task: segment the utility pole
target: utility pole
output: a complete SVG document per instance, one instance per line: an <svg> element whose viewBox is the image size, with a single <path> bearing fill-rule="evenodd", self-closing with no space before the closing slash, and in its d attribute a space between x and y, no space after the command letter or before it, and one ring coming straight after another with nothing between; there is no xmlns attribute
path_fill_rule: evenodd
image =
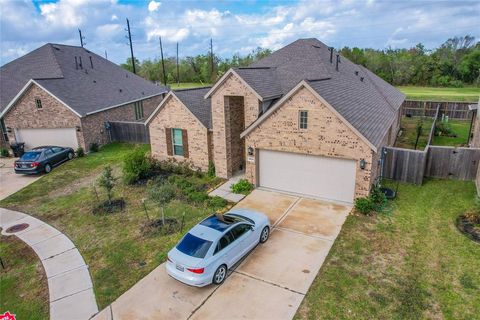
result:
<svg viewBox="0 0 480 320"><path fill-rule="evenodd" d="M179 72L179 44L177 41L176 48L176 61L177 77L177 83L180 83Z"/></svg>
<svg viewBox="0 0 480 320"><path fill-rule="evenodd" d="M163 49L161 37L159 37L160 48L161 52L161 59L163 74L164 85L166 86L167 84L167 80L165 70L164 58L163 53Z"/></svg>
<svg viewBox="0 0 480 320"><path fill-rule="evenodd" d="M105 52L105 59L108 60L108 55L106 49Z"/></svg>
<svg viewBox="0 0 480 320"><path fill-rule="evenodd" d="M214 69L213 52L213 40L211 37L210 42L210 54L211 70L211 81L213 84L214 78Z"/></svg>
<svg viewBox="0 0 480 320"><path fill-rule="evenodd" d="M132 40L131 35L130 26L128 18L126 19L127 25L128 36L130 48L131 54L132 65L133 73L136 74L135 61L133 50Z"/></svg>
<svg viewBox="0 0 480 320"><path fill-rule="evenodd" d="M84 41L85 37L83 36L82 35L81 29L78 29L80 40L81 47L83 48L85 44L83 41Z"/></svg>

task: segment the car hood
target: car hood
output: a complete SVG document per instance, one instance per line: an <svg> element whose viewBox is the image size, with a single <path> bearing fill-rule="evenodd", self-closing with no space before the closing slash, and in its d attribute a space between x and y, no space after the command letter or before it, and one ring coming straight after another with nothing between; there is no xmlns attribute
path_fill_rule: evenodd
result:
<svg viewBox="0 0 480 320"><path fill-rule="evenodd" d="M169 251L168 255L169 259L175 263L175 264L179 264L185 267L192 268L198 267L202 267L204 260L203 258L198 258L187 255L178 250L175 246L174 248Z"/></svg>

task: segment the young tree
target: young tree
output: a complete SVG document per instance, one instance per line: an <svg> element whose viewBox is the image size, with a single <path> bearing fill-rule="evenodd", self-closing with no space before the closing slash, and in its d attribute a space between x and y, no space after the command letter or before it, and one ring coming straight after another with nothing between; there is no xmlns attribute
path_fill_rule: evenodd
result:
<svg viewBox="0 0 480 320"><path fill-rule="evenodd" d="M107 194L108 200L109 205L112 205L113 189L115 186L117 178L113 176L112 172L112 168L109 166L105 166L104 169L103 173L101 175L98 179L98 183L100 187L104 188Z"/></svg>

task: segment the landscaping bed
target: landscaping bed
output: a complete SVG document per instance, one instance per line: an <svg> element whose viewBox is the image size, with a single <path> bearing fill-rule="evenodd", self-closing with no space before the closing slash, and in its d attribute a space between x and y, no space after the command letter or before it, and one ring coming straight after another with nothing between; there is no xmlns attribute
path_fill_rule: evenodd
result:
<svg viewBox="0 0 480 320"><path fill-rule="evenodd" d="M417 140L417 127L421 122L422 129L416 146L416 150L423 150L427 145L430 132L433 123L433 119L429 117L407 117L403 116L401 119L401 130L399 135L396 140L395 147L411 149L415 149L415 145Z"/></svg>
<svg viewBox="0 0 480 320"><path fill-rule="evenodd" d="M397 197L391 205L393 209L386 214L369 216L359 215L349 215L325 262L305 298L295 318L297 319L477 319L480 312L480 246L457 230L455 223L458 216L475 208L476 189L473 182L426 179L422 186L400 184Z"/></svg>

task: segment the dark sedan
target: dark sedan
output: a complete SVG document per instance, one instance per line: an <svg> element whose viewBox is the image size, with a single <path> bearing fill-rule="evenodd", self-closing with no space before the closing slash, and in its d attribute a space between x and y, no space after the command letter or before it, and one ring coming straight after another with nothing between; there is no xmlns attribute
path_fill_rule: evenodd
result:
<svg viewBox="0 0 480 320"><path fill-rule="evenodd" d="M37 147L24 153L20 159L16 161L14 167L17 174L30 174L49 173L52 169L54 167L68 160L74 159L74 151L72 148L68 148L55 146L44 146L42 147Z"/></svg>

